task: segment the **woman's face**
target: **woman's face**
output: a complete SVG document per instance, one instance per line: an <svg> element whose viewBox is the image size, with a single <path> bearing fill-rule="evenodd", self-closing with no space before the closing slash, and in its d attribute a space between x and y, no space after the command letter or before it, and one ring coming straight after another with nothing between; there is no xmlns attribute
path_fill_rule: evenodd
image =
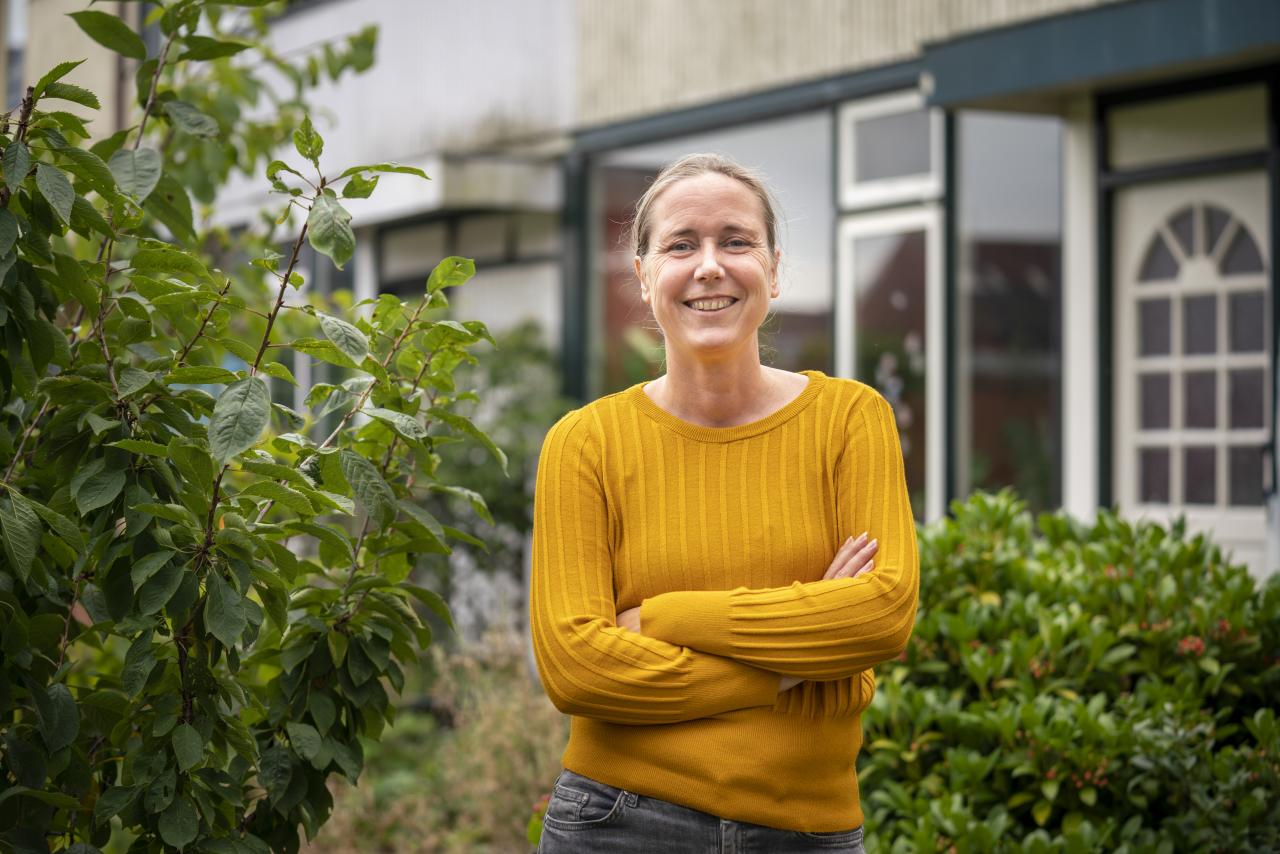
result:
<svg viewBox="0 0 1280 854"><path fill-rule="evenodd" d="M770 301L778 296L777 267L781 251L770 252L762 203L742 182L718 173L706 173L671 184L653 203L649 247L646 257L634 259L643 301L649 305L663 332L668 353L676 349L696 358L723 358L757 346L757 331L766 316ZM692 303L712 298L726 298L697 308ZM726 307L713 307L729 301Z"/></svg>

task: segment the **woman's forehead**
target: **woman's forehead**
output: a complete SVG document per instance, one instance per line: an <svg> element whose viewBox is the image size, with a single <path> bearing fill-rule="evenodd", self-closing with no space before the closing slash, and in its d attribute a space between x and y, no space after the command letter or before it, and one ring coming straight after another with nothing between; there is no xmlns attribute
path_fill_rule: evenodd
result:
<svg viewBox="0 0 1280 854"><path fill-rule="evenodd" d="M682 228L696 221L702 222L709 221L751 229L764 229L764 214L762 202L749 188L736 179L717 173L705 173L678 181L665 190L654 202L653 217L656 233Z"/></svg>

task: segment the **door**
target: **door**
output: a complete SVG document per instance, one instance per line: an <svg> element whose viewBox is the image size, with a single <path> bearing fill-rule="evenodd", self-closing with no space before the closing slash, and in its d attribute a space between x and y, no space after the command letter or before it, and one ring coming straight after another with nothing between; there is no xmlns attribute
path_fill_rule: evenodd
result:
<svg viewBox="0 0 1280 854"><path fill-rule="evenodd" d="M1204 531L1260 577L1273 568L1265 566L1264 462L1273 409L1270 349L1274 343L1268 287L1268 221L1265 172L1249 172L1131 187L1118 192L1115 199L1114 344L1115 356L1113 490L1122 512L1165 522L1184 514L1191 530Z"/></svg>

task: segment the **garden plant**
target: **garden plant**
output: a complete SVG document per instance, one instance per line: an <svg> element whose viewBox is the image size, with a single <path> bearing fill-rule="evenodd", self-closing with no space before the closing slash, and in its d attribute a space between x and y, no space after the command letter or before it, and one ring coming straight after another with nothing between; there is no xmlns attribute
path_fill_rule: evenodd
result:
<svg viewBox="0 0 1280 854"><path fill-rule="evenodd" d="M445 319L446 289L463 284L475 270L468 259L443 258L412 303L387 294L353 307L309 297L298 261L306 245L341 268L356 249L345 199L368 197L385 173L424 174L390 162L333 169L304 97L319 80L369 67L376 33L364 31L299 59L280 59L264 42L271 5L255 0L175 0L147 5L152 47L119 17L91 8L71 15L89 37L137 66L133 125L93 143L84 114L100 107L97 95L65 80L78 64L72 57L33 82L0 127L0 535L0 849L24 852L117 850L239 852L294 851L325 822L333 805L327 781L336 774L355 782L362 772L362 739L376 739L395 714L391 698L432 635L416 604L449 621L444 601L409 577L419 554L448 554L454 541L479 541L422 510L426 493L458 495L482 518L489 514L482 496L439 477L439 446L474 441L505 467L503 451L453 406L477 396L456 386L454 369L473 361L472 346L492 339L482 324ZM260 227L234 233L214 227L216 191L235 170L266 177L279 200ZM329 430L273 398L272 388L293 385L290 356L331 363L346 379L312 387L306 402L329 413Z"/></svg>
<svg viewBox="0 0 1280 854"><path fill-rule="evenodd" d="M1010 492L954 503L950 517L920 529L921 604L912 640L901 660L877 667L878 693L863 718L865 741L859 769L870 837L886 850L969 852L1007 851L1240 852L1280 851L1280 576L1261 586L1206 538L1183 526L1129 521L1105 511L1087 524L1060 512L1033 517Z"/></svg>

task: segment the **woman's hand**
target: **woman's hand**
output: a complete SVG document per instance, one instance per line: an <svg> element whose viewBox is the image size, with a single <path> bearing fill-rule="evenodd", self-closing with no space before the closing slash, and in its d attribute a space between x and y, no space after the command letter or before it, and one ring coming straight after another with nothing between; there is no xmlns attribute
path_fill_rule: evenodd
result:
<svg viewBox="0 0 1280 854"><path fill-rule="evenodd" d="M868 536L865 532L856 538L849 538L838 551L824 575L823 580L855 578L874 569L874 556L878 549L878 540L868 540Z"/></svg>
<svg viewBox="0 0 1280 854"><path fill-rule="evenodd" d="M640 607L633 607L617 614L616 626L641 634Z"/></svg>

